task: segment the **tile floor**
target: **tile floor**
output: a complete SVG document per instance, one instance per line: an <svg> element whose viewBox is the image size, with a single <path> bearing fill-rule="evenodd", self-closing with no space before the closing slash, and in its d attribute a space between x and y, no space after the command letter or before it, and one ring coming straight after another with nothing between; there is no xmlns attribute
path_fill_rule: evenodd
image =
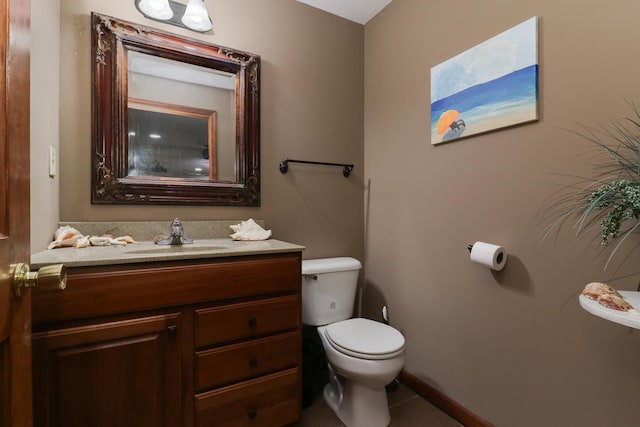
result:
<svg viewBox="0 0 640 427"><path fill-rule="evenodd" d="M400 384L397 390L388 394L391 418L390 427L463 427L463 425L456 421L405 386ZM318 396L310 406L302 412L301 422L294 427L345 427L338 418L325 403L322 397Z"/></svg>

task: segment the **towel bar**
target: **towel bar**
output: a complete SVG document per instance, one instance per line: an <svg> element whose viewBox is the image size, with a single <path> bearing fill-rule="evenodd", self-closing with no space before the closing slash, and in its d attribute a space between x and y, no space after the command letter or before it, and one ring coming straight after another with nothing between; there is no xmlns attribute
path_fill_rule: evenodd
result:
<svg viewBox="0 0 640 427"><path fill-rule="evenodd" d="M279 168L281 173L285 174L288 170L288 162L296 163L309 164L319 165L336 166L343 167L343 176L348 177L353 169L355 165L351 164L332 163L326 162L321 162L300 160L286 159L280 163Z"/></svg>

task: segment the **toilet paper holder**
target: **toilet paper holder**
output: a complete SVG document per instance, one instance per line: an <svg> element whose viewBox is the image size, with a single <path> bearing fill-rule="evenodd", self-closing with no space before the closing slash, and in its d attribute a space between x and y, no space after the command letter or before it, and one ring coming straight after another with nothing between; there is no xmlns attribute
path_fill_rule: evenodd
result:
<svg viewBox="0 0 640 427"><path fill-rule="evenodd" d="M504 255L504 253L500 252L502 253L498 253L496 261L500 264L502 263ZM473 244L469 244L467 247L468 251L471 253L473 246Z"/></svg>
<svg viewBox="0 0 640 427"><path fill-rule="evenodd" d="M504 248L501 246L479 241L478 241L473 244L468 245L467 247L470 253L470 260L481 265L488 267L493 270L498 271L503 269L507 260L507 254Z"/></svg>

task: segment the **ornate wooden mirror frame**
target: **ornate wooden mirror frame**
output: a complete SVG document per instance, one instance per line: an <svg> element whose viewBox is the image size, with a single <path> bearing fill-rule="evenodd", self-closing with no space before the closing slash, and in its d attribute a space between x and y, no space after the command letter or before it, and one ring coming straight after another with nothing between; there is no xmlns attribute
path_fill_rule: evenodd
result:
<svg viewBox="0 0 640 427"><path fill-rule="evenodd" d="M93 92L92 133L94 152L92 163L92 204L173 204L260 206L259 153L259 56L168 33L92 12L92 56L95 60L92 69ZM217 71L235 76L235 116L229 126L236 131L233 137L235 154L230 166L234 178L218 180L212 175L208 179L165 176L142 176L130 173L128 112L129 92L128 56L130 51ZM218 114L218 129L221 118Z"/></svg>

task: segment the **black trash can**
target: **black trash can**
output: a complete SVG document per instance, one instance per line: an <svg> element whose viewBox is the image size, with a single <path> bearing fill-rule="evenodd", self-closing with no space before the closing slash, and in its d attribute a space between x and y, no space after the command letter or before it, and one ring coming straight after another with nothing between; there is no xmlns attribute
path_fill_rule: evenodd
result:
<svg viewBox="0 0 640 427"><path fill-rule="evenodd" d="M328 377L325 356L321 341L316 328L312 326L303 326L302 334L302 408L304 409L310 406L317 397L322 392L324 385L328 382Z"/></svg>

